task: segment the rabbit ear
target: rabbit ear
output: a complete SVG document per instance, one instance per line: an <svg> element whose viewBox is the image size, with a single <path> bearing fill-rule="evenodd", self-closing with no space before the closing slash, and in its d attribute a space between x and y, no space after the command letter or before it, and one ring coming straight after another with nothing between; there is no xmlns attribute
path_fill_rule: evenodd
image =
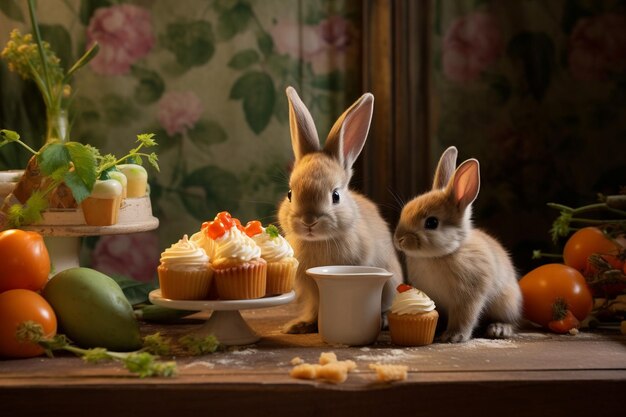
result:
<svg viewBox="0 0 626 417"><path fill-rule="evenodd" d="M448 184L454 173L456 165L456 161L458 152L456 147L450 145L444 152L440 158L436 170L434 178L433 183L432 189L441 189L445 188Z"/></svg>
<svg viewBox="0 0 626 417"><path fill-rule="evenodd" d="M374 96L370 93L367 93L362 96L340 116L333 126L329 134L324 147L324 151L335 157L346 170L350 170L353 164L359 155L363 147L367 137L373 113Z"/></svg>
<svg viewBox="0 0 626 417"><path fill-rule="evenodd" d="M289 86L286 90L289 106L289 114L291 137L294 154L297 161L306 154L320 150L319 139L315 125L311 115L309 111L298 95L296 91L293 87Z"/></svg>
<svg viewBox="0 0 626 417"><path fill-rule="evenodd" d="M479 191L480 185L479 162L475 159L469 159L462 163L457 169L449 185L451 194L459 208L463 210L475 200Z"/></svg>

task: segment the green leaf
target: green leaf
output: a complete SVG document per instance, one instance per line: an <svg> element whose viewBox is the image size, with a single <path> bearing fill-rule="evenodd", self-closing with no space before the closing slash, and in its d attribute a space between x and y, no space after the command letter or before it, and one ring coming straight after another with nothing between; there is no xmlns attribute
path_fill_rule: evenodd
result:
<svg viewBox="0 0 626 417"><path fill-rule="evenodd" d="M188 136L195 145L200 149L204 151L209 151L210 146L227 141L228 136L226 132L218 122L201 120L188 132Z"/></svg>
<svg viewBox="0 0 626 417"><path fill-rule="evenodd" d="M107 7L111 6L111 0L81 0L81 4L79 14L80 20L83 25L87 26L90 22L92 16L96 9L103 7Z"/></svg>
<svg viewBox="0 0 626 417"><path fill-rule="evenodd" d="M153 283L142 282L122 275L112 275L111 278L119 285L130 304L135 305L145 303L149 301L148 295L152 290L156 289L156 285Z"/></svg>
<svg viewBox="0 0 626 417"><path fill-rule="evenodd" d="M510 97L512 93L512 89L510 83L508 79L502 75L498 75L489 83L492 90L497 94L498 100L498 104L502 105L507 102Z"/></svg>
<svg viewBox="0 0 626 417"><path fill-rule="evenodd" d="M215 213L224 210L231 212L237 212L242 195L241 185L239 179L232 173L215 166L205 166L194 171L189 174L183 179L179 193L182 201L188 212L198 220L202 221L206 220L207 213Z"/></svg>
<svg viewBox="0 0 626 417"><path fill-rule="evenodd" d="M226 41L231 40L236 35L246 29L250 20L253 15L252 11L247 3L243 3L239 2L233 7L224 11L219 15L218 19L217 34L220 39Z"/></svg>
<svg viewBox="0 0 626 417"><path fill-rule="evenodd" d="M138 111L131 101L126 98L116 94L107 94L102 99L102 103L104 110L105 121L110 124L117 125L127 125L135 121L138 115Z"/></svg>
<svg viewBox="0 0 626 417"><path fill-rule="evenodd" d="M67 142L65 146L68 150L71 160L73 163L75 172L89 190L93 189L93 186L97 178L97 162L93 152L86 146L77 142Z"/></svg>
<svg viewBox="0 0 626 417"><path fill-rule="evenodd" d="M272 37L267 32L263 32L258 35L257 40L257 44L260 50L265 56L270 56L273 52L274 46L274 42Z"/></svg>
<svg viewBox="0 0 626 417"><path fill-rule="evenodd" d="M142 105L147 105L156 102L162 95L165 89L165 83L159 74L154 71L133 66L131 70L132 76L138 79L138 83L134 90L134 97L136 102Z"/></svg>
<svg viewBox="0 0 626 417"><path fill-rule="evenodd" d="M50 44L51 48L57 55L61 62L61 66L68 69L74 61L72 50L72 40L69 33L66 28L60 25L51 25L39 24L42 39Z"/></svg>
<svg viewBox="0 0 626 417"><path fill-rule="evenodd" d="M344 88L344 79L343 74L340 70L336 70L326 74L316 75L311 82L311 86L321 89L332 91L342 91Z"/></svg>
<svg viewBox="0 0 626 417"><path fill-rule="evenodd" d="M8 17L13 20L24 23L24 16L20 7L17 0L4 0L0 2L0 10Z"/></svg>
<svg viewBox="0 0 626 417"><path fill-rule="evenodd" d="M284 88L278 90L276 94L276 98L274 108L274 115L281 124L287 123L289 119L289 106L286 94L284 92Z"/></svg>
<svg viewBox="0 0 626 417"><path fill-rule="evenodd" d="M258 134L263 131L270 121L273 112L276 95L272 79L265 73L256 71L252 71L244 74L237 80L231 89L230 96L231 99L242 99L245 118L248 124L253 131Z"/></svg>
<svg viewBox="0 0 626 417"><path fill-rule="evenodd" d="M266 231L267 233L271 238L275 238L279 237L280 234L278 228L274 225L270 225L266 227Z"/></svg>
<svg viewBox="0 0 626 417"><path fill-rule="evenodd" d="M525 31L520 33L513 37L507 48L507 54L516 66L520 68L525 80L524 86L536 100L541 101L549 88L556 60L556 48L551 38L545 33L538 33Z"/></svg>
<svg viewBox="0 0 626 417"><path fill-rule="evenodd" d="M69 187L75 200L79 204L91 194L93 187L88 187L83 180L79 176L76 171L70 171L65 174L64 180L65 184Z"/></svg>
<svg viewBox="0 0 626 417"><path fill-rule="evenodd" d="M234 55L228 63L229 67L234 69L241 70L245 69L254 64L260 61L260 57L257 51L253 49L246 49L248 50L241 51Z"/></svg>
<svg viewBox="0 0 626 417"><path fill-rule="evenodd" d="M203 65L209 61L215 52L215 41L211 23L207 21L197 20L198 21L172 23L167 26L165 35L161 39L161 43L176 56L177 62L181 67L188 68Z"/></svg>
<svg viewBox="0 0 626 417"><path fill-rule="evenodd" d="M55 171L61 167L68 167L71 160L68 149L61 143L51 143L45 147L37 157L37 161L42 173L47 176L50 175Z"/></svg>
<svg viewBox="0 0 626 417"><path fill-rule="evenodd" d="M3 129L1 130L0 131L0 137L1 137L8 142L6 143L17 141L20 139L20 135L16 132L11 130Z"/></svg>
<svg viewBox="0 0 626 417"><path fill-rule="evenodd" d="M63 80L63 84L69 83L74 73L84 66L88 64L98 53L100 48L98 44L94 43L74 64L68 71Z"/></svg>
<svg viewBox="0 0 626 417"><path fill-rule="evenodd" d="M137 137L137 142L140 142L143 146L148 147L157 146L157 143L155 139L154 141L155 134L153 133L144 133L142 134L138 134Z"/></svg>

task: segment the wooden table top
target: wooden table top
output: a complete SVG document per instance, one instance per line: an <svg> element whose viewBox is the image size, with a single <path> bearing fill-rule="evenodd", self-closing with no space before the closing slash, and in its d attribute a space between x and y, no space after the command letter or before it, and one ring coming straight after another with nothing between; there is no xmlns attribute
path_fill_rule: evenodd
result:
<svg viewBox="0 0 626 417"><path fill-rule="evenodd" d="M582 332L577 335L556 335L538 330L523 330L511 340L474 339L464 344L433 344L425 347L403 348L390 344L388 332L382 332L377 343L366 347L329 346L317 335L284 335L279 327L294 315L293 305L265 309L242 311L243 318L263 337L258 343L199 357L176 357L178 376L171 378L139 378L132 376L117 363L87 364L74 356L43 357L20 360L0 360L0 408L2 416L33 415L82 415L139 415L204 414L290 416L337 415L448 415L461 412L465 415L624 415L626 386L626 337L615 331ZM309 363L317 363L320 353L334 351L339 359L352 359L358 366L342 384L292 379L289 375L292 359L297 356ZM407 381L380 384L368 366L372 363L404 364L410 368ZM168 336L181 336L197 328L203 313L186 323L171 325L144 325L141 330L147 334L159 331Z"/></svg>

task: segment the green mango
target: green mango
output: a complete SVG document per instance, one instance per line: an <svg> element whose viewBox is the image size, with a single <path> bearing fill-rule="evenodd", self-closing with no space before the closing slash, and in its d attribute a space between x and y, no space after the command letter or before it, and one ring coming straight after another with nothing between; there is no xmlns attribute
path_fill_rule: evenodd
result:
<svg viewBox="0 0 626 417"><path fill-rule="evenodd" d="M138 349L143 345L139 329L139 325L133 313L133 309L119 286L113 279L98 271L89 268L77 267L62 271L49 280L43 290L42 295L51 305L57 316L60 332L64 333L68 338L79 346L86 348L99 347L114 351L129 351Z"/></svg>

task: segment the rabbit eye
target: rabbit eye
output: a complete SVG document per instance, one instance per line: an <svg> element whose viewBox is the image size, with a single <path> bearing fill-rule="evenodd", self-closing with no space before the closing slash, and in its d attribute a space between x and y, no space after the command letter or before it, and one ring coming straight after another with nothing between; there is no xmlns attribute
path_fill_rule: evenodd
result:
<svg viewBox="0 0 626 417"><path fill-rule="evenodd" d="M335 204L339 203L340 199L340 195L338 191L337 190L333 190L332 195L332 200L333 204Z"/></svg>
<svg viewBox="0 0 626 417"><path fill-rule="evenodd" d="M424 223L424 227L427 229L435 229L438 227L439 221L436 217L431 217L433 216L426 218L425 222Z"/></svg>
<svg viewBox="0 0 626 417"><path fill-rule="evenodd" d="M288 200L291 202L292 198L292 191L293 190L289 189L287 195Z"/></svg>

